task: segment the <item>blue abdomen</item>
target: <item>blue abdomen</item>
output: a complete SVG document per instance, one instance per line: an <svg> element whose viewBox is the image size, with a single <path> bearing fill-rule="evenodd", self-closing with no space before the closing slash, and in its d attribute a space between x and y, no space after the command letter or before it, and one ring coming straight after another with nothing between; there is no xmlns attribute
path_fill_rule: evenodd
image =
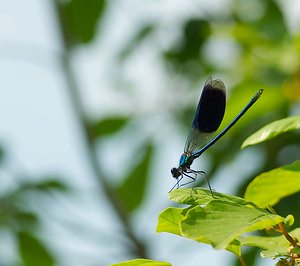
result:
<svg viewBox="0 0 300 266"><path fill-rule="evenodd" d="M187 155L183 154L184 155L181 155L179 163L179 166L182 166L186 164L187 159Z"/></svg>

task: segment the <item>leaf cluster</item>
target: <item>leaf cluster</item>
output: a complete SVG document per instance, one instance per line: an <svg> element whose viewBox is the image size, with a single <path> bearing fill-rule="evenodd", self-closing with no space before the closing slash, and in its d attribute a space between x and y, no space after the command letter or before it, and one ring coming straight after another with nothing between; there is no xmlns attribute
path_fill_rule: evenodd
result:
<svg viewBox="0 0 300 266"><path fill-rule="evenodd" d="M166 232L209 245L216 249L223 249L233 253L238 257L242 265L246 265L242 255L242 246L251 246L260 248L262 258L280 258L277 265L296 265L300 257L300 245L298 241L300 237L300 227L289 232L285 229L293 225L294 221L292 214L284 217L276 213L272 206L276 205L283 198L300 191L300 161L295 161L294 163L277 168L259 175L251 181L247 188L244 198L217 192L212 192L204 188L178 189L169 193L169 199L179 204L189 205L186 207L170 207L161 212L158 219L157 232ZM300 126L300 116L280 120L267 125L244 141L243 147L267 141L290 130L298 130ZM134 262L128 262L123 265L145 265L143 263L137 264L130 264ZM256 235L263 230L268 233L265 235Z"/></svg>

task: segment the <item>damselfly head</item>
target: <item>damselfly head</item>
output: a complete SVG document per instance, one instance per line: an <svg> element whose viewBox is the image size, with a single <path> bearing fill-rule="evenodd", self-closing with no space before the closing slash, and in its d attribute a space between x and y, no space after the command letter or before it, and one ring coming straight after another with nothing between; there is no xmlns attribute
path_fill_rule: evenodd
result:
<svg viewBox="0 0 300 266"><path fill-rule="evenodd" d="M179 169L180 168L175 168L175 167L171 169L171 173L174 178L176 179L183 174L181 172Z"/></svg>

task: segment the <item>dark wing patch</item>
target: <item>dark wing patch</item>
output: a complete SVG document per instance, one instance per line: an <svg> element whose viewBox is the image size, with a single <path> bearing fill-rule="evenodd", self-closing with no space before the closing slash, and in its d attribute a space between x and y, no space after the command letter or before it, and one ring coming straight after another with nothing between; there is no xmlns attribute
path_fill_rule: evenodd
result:
<svg viewBox="0 0 300 266"><path fill-rule="evenodd" d="M220 80L215 80L209 79L206 83L203 89L199 102L195 115L192 125L193 128L206 133L211 133L217 130L221 123L224 116L226 103L225 84Z"/></svg>

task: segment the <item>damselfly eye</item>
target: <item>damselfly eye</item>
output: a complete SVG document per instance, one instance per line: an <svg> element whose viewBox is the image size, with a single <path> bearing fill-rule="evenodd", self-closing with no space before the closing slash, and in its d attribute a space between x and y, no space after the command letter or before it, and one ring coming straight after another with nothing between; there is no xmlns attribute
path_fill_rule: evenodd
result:
<svg viewBox="0 0 300 266"><path fill-rule="evenodd" d="M178 178L181 174L181 172L177 169L179 168L175 168L175 167L171 169L171 173L174 178Z"/></svg>

